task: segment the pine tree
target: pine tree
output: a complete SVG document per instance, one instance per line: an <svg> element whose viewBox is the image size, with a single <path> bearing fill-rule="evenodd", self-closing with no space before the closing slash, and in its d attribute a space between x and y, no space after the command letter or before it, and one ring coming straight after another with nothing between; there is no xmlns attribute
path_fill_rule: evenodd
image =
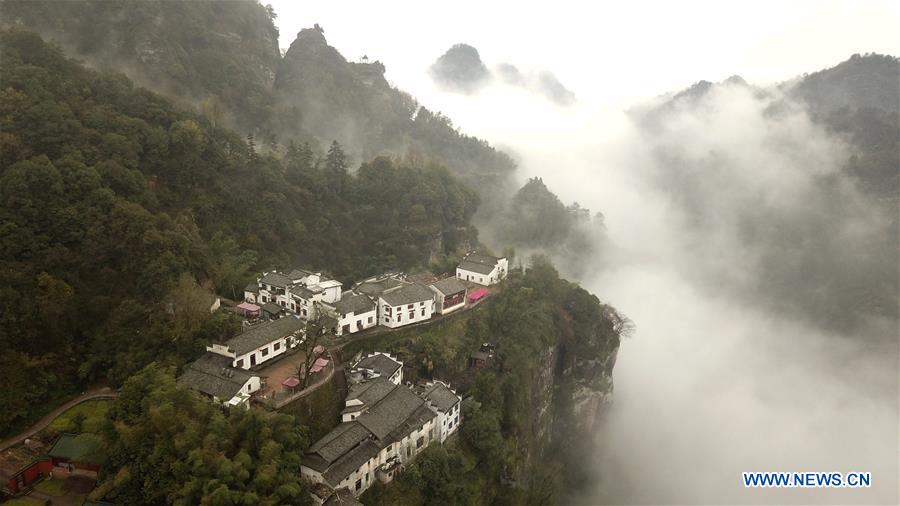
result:
<svg viewBox="0 0 900 506"><path fill-rule="evenodd" d="M347 169L347 160L346 155L338 142L334 140L330 147L325 160L325 169L328 187L334 193L341 196L346 190L349 177Z"/></svg>

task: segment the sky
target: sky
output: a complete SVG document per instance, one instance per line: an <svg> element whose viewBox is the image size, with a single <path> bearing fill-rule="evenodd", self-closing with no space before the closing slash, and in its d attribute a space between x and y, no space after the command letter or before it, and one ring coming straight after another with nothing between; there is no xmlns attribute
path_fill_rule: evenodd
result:
<svg viewBox="0 0 900 506"><path fill-rule="evenodd" d="M776 97L761 98L745 89L727 87L709 96L706 110L677 112L652 137L636 128L623 111L655 97L687 87L700 80L721 81L736 73L754 85L768 86L835 65L856 53L900 54L900 2L865 1L503 2L458 2L429 5L422 2L313 2L273 1L284 49L299 29L320 23L330 44L352 61L364 54L387 65L387 79L431 109L446 113L459 128L513 153L519 163L518 179L539 175L565 203L575 201L604 215L613 252L577 280L636 322L635 335L623 342L614 372L616 391L606 425L597 435L601 448L593 465L598 487L573 500L586 504L810 504L898 503L898 366L896 325L874 320L868 328L844 332L822 328L799 313L772 307L781 294L758 283L772 278L771 255L803 265L808 259L840 265L859 251L842 247L861 237L878 236L882 218L853 187L826 197L816 185L821 178L838 174L850 148L797 110L774 118L764 113ZM476 47L488 68L508 62L527 72L550 71L578 97L574 106L562 107L524 89L494 82L473 96L449 92L432 83L426 69L451 45L462 42ZM747 491L739 484L740 471L832 471L872 471L875 484L868 490L803 490ZM832 221L829 238L805 237L823 245L813 252L778 235L747 246L744 226L748 218L769 220L802 234L821 226L822 216ZM722 161L712 175L695 179L653 156L658 150L681 157L687 167L703 167L712 152Z"/></svg>

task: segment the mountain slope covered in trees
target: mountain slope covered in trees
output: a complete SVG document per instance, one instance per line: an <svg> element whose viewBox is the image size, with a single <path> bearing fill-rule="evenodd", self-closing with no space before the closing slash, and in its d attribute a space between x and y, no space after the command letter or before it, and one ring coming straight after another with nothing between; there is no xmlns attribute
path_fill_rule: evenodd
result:
<svg viewBox="0 0 900 506"><path fill-rule="evenodd" d="M408 167L380 157L351 175L341 145L334 143L325 157L318 160L307 146L292 146L282 160L257 153L251 143L201 117L177 110L164 98L134 87L124 76L86 70L31 33L10 30L2 34L0 146L4 162L0 178L0 255L5 260L0 295L4 309L0 333L6 377L4 428L16 422L64 376L86 381L103 374L118 382L162 353L187 357L196 351L198 337L219 332L206 318L163 311L170 301L194 300L211 289L234 298L258 269L274 265L303 265L326 269L345 282L388 269L425 266L475 240L476 231L468 224L479 198L440 167Z"/></svg>

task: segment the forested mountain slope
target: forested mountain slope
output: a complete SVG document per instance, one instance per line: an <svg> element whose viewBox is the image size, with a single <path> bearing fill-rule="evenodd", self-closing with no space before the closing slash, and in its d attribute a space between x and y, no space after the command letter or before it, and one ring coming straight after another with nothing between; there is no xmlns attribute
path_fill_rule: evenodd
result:
<svg viewBox="0 0 900 506"><path fill-rule="evenodd" d="M2 34L0 170L0 255L4 260L0 297L4 308L0 331L3 348L4 373L8 373L3 425L17 419L61 377L75 375L86 380L103 373L118 381L154 358L173 351L188 357L197 347L197 319L182 322L162 309L164 301L191 299L201 284L233 298L258 269L269 266L302 265L325 269L346 281L388 269L420 267L454 252L463 241L475 241L475 230L468 224L479 198L440 167L400 167L384 157L365 164L350 176L345 156L337 143L320 162L306 146L293 146L281 161L259 153L235 134L212 125L206 118L182 112L158 95L136 88L124 76L87 70L29 32L7 31Z"/></svg>

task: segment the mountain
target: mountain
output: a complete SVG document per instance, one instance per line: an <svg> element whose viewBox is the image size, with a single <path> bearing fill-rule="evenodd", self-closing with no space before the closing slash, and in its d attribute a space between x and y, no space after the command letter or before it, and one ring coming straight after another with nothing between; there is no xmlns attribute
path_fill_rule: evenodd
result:
<svg viewBox="0 0 900 506"><path fill-rule="evenodd" d="M384 77L385 67L380 61L349 62L326 41L322 27L301 30L282 59L277 46L278 32L273 23L275 12L253 0L166 3L146 0L115 2L92 0L59 3L51 1L1 0L0 26L25 28L40 33L92 67L121 72L138 83L186 107L194 108L212 123L254 135L261 148L283 156L290 144L309 142L315 155L323 156L332 140L340 142L356 166L381 154L419 165L442 165L484 195L507 192L508 179L516 167L511 158L484 141L461 133L445 116L422 107L410 95L390 86ZM492 201L487 201L481 213L490 213Z"/></svg>
<svg viewBox="0 0 900 506"><path fill-rule="evenodd" d="M474 92L490 80L490 73L481 59L477 49L467 44L460 43L451 47L432 64L429 71L434 81L448 89L467 93Z"/></svg>
<svg viewBox="0 0 900 506"><path fill-rule="evenodd" d="M3 0L0 4L0 26L27 28L62 46L68 54L96 68L124 72L135 82L186 104L195 104L220 121L228 121L242 131L258 128L270 120L273 109L271 88L279 62L278 32L273 23L273 12L252 1L217 2L181 2L85 0L74 2Z"/></svg>
<svg viewBox="0 0 900 506"><path fill-rule="evenodd" d="M900 136L897 85L900 80L900 61L893 56L857 55L835 66L770 88L756 87L735 76L721 83L701 81L687 89L630 111L655 162L653 178L700 238L695 246L699 259L719 241L737 242L748 257L743 260L754 273L751 277L730 264L710 259L709 282L718 287L732 286L768 306L808 318L815 325L844 332L872 324L873 320L898 321L900 226Z"/></svg>

